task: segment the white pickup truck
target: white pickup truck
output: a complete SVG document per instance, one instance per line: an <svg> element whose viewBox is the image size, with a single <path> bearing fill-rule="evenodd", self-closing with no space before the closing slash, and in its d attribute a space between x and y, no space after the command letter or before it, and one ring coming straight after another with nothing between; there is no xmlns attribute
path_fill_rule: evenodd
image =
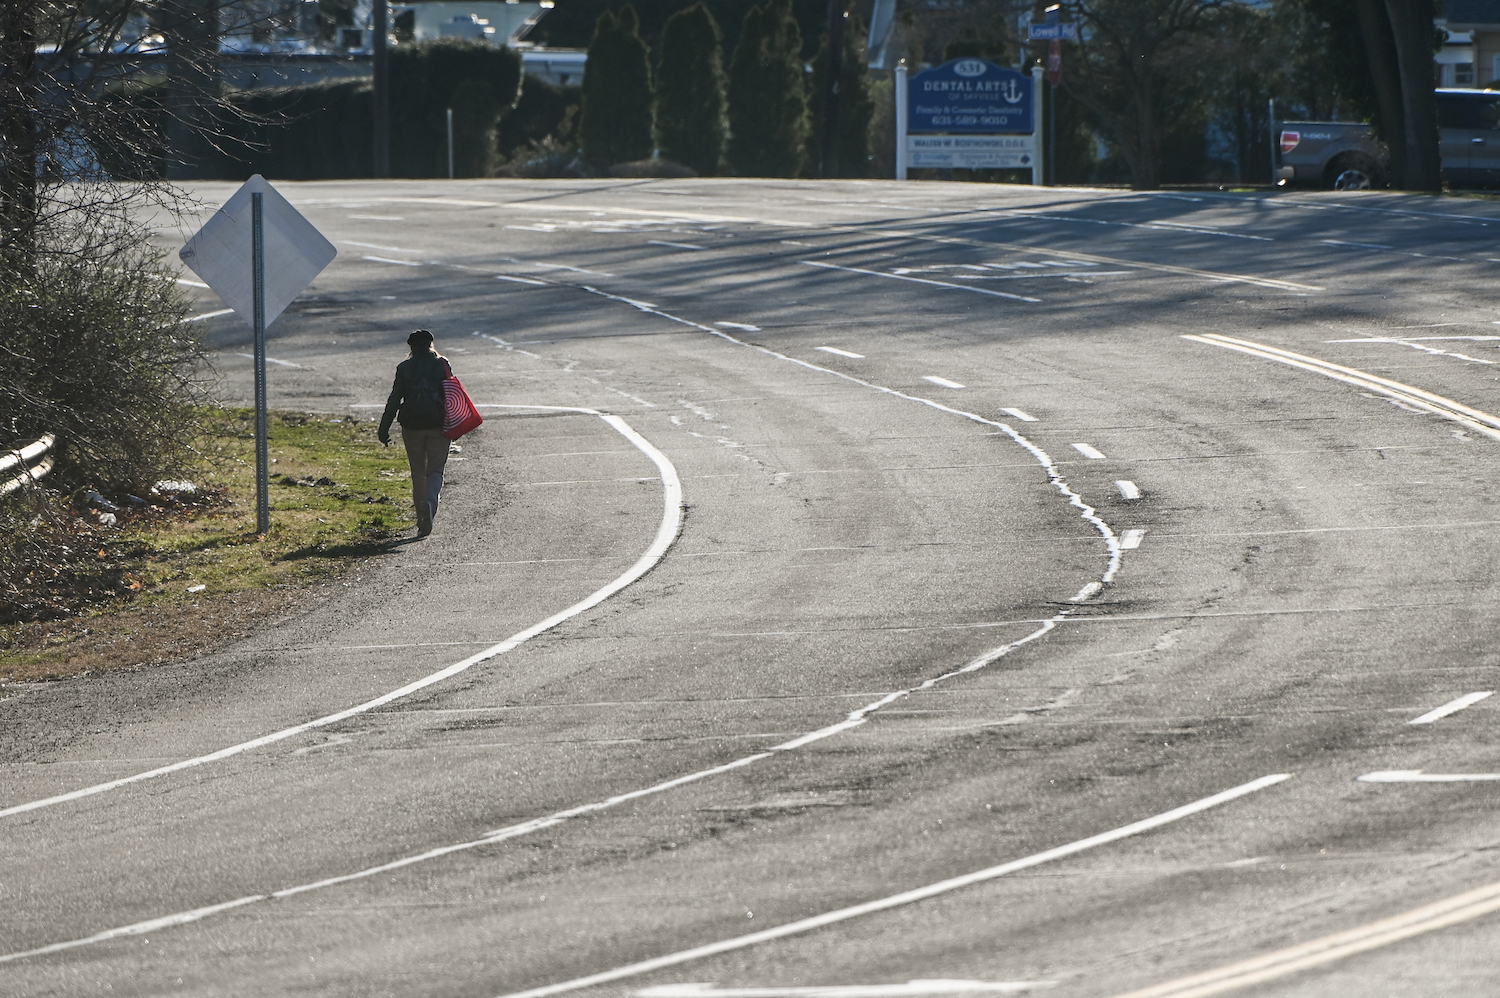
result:
<svg viewBox="0 0 1500 998"><path fill-rule="evenodd" d="M1357 123L1285 121L1272 125L1277 138L1276 179L1290 183L1309 184L1343 190L1386 186L1387 149L1376 140L1370 125ZM1440 152L1445 179L1451 188L1500 187L1500 91L1442 89L1435 91L1440 129Z"/></svg>

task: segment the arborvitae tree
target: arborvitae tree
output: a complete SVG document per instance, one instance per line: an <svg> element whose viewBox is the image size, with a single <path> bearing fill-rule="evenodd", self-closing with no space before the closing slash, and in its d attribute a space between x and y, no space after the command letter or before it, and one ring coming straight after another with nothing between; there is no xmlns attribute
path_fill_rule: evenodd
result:
<svg viewBox="0 0 1500 998"><path fill-rule="evenodd" d="M726 140L726 82L722 58L721 29L706 6L701 1L673 15L665 24L661 44L661 57L657 73L657 91L655 117L657 144L661 157L688 166L702 176L717 173Z"/></svg>
<svg viewBox="0 0 1500 998"><path fill-rule="evenodd" d="M865 28L857 19L851 18L843 33L843 53L841 61L832 162L823 164L822 177L869 177L871 166L869 133L874 107L870 92L864 49ZM824 125L828 40L826 32L813 62L811 111L807 150L808 174L817 176L821 156Z"/></svg>
<svg viewBox="0 0 1500 998"><path fill-rule="evenodd" d="M728 99L730 134L727 159L733 172L739 176L794 177L801 173L806 153L808 115L801 54L802 40L789 0L769 0L747 13L729 72Z"/></svg>
<svg viewBox="0 0 1500 998"><path fill-rule="evenodd" d="M605 12L598 19L594 36L590 44L582 89L581 136L584 158L597 169L604 169L614 164L649 158L652 150L652 88L648 50L639 33L639 23L634 7L627 5L617 13Z"/></svg>

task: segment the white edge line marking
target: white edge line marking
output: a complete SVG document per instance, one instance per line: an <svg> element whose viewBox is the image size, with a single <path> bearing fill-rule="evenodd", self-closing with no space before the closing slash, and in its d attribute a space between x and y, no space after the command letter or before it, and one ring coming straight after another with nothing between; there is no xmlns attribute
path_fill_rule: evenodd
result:
<svg viewBox="0 0 1500 998"><path fill-rule="evenodd" d="M1040 299L966 285L857 268L843 266L817 261L797 261L803 265L891 279L908 281L947 288L963 290L975 293L1038 304Z"/></svg>
<svg viewBox="0 0 1500 998"><path fill-rule="evenodd" d="M819 346L814 348L822 352L853 359L865 359L865 355L843 350L839 348L827 346Z"/></svg>
<svg viewBox="0 0 1500 998"><path fill-rule="evenodd" d="M1093 460L1105 459L1105 455L1090 444L1077 442L1070 445L1077 451L1086 458Z"/></svg>
<svg viewBox="0 0 1500 998"><path fill-rule="evenodd" d="M294 363L269 357L264 358L267 363L290 367L290 368L305 369L304 365ZM235 356L252 359L253 360L255 355L250 353L240 353L236 352Z"/></svg>
<svg viewBox="0 0 1500 998"><path fill-rule="evenodd" d="M1141 495L1139 488L1133 481L1127 480L1116 480L1115 484L1123 499L1130 500L1139 499Z"/></svg>
<svg viewBox="0 0 1500 998"><path fill-rule="evenodd" d="M1019 859L869 902L828 912L738 937L696 947L563 982L504 995L503 998L541 998L619 980L810 931L855 918L907 905L1060 859L1166 825L1284 781L1290 774L1270 775L1140 821Z"/></svg>
<svg viewBox="0 0 1500 998"><path fill-rule="evenodd" d="M412 267L421 267L423 263L412 261L391 259L376 256L366 255L361 259L368 261Z"/></svg>
<svg viewBox="0 0 1500 998"><path fill-rule="evenodd" d="M1432 723L1442 718L1466 708L1493 695L1494 691L1481 691L1467 694L1434 709L1408 722L1412 725Z"/></svg>
<svg viewBox="0 0 1500 998"><path fill-rule="evenodd" d="M922 378L927 381L938 386L953 389L962 389L967 386L939 376L927 375Z"/></svg>
<svg viewBox="0 0 1500 998"><path fill-rule="evenodd" d="M1500 773L1460 774L1428 774L1421 770L1402 770L1398 771L1378 771L1364 774L1356 778L1356 782L1375 783L1440 783L1463 782L1485 782L1500 781Z"/></svg>
<svg viewBox="0 0 1500 998"><path fill-rule="evenodd" d="M1209 971L1120 995L1114 998L1202 998L1268 981L1478 917L1500 908L1500 881L1386 919Z"/></svg>
<svg viewBox="0 0 1500 998"><path fill-rule="evenodd" d="M1143 539L1146 532L1144 529L1128 529L1123 532L1120 542L1121 549L1135 549L1139 547Z"/></svg>
<svg viewBox="0 0 1500 998"><path fill-rule="evenodd" d="M0 818L21 814L221 760L362 714L459 674L480 663L504 653L607 600L643 576L660 561L674 541L680 528L683 502L682 485L671 461L620 417L582 408L527 406L523 408L544 408L598 416L645 454L658 467L663 483L663 519L652 543L643 555L624 573L583 600L482 651L399 688L350 708L206 754L140 773L58 795L0 809Z"/></svg>
<svg viewBox="0 0 1500 998"><path fill-rule="evenodd" d="M1025 412L1016 408L1006 407L1000 410L1024 422L1031 422L1038 421L1037 417L1032 416Z"/></svg>
<svg viewBox="0 0 1500 998"><path fill-rule="evenodd" d="M916 979L900 984L764 987L758 988L720 988L714 983L689 983L662 985L634 991L635 998L920 998L924 996L985 994L1016 994L1053 986L1055 981L991 981L944 979Z"/></svg>
<svg viewBox="0 0 1500 998"><path fill-rule="evenodd" d="M183 320L187 322L197 322L232 313L234 311L231 307L195 315Z"/></svg>
<svg viewBox="0 0 1500 998"><path fill-rule="evenodd" d="M1500 440L1500 418L1424 390L1350 368L1273 347L1214 334L1183 334L1184 339L1217 346L1276 361L1314 373L1373 391L1459 423L1481 434Z"/></svg>

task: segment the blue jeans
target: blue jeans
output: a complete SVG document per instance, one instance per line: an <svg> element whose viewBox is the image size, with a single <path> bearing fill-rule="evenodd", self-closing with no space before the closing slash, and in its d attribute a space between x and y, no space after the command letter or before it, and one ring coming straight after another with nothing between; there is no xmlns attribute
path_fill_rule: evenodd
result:
<svg viewBox="0 0 1500 998"><path fill-rule="evenodd" d="M402 436L409 462L412 482L413 500L419 523L425 521L428 511L423 504L430 504L430 513L435 516L443 483L443 474L449 451L450 442L440 429L414 429L402 427Z"/></svg>

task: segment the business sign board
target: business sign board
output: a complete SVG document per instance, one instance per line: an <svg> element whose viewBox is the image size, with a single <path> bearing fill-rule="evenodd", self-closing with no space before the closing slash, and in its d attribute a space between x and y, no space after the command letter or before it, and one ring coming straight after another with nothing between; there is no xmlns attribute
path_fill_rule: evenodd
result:
<svg viewBox="0 0 1500 998"><path fill-rule="evenodd" d="M1063 40L1078 41L1078 24L1074 22L1062 23L1055 22L1041 24L1033 23L1029 25L1029 40L1059 41Z"/></svg>
<svg viewBox="0 0 1500 998"><path fill-rule="evenodd" d="M909 135L907 139L907 166L915 168L1026 169L1036 167L1036 138L1032 135Z"/></svg>
<svg viewBox="0 0 1500 998"><path fill-rule="evenodd" d="M1032 81L1030 77L977 58L963 58L914 74L909 80L907 134L1030 134L1034 133Z"/></svg>

